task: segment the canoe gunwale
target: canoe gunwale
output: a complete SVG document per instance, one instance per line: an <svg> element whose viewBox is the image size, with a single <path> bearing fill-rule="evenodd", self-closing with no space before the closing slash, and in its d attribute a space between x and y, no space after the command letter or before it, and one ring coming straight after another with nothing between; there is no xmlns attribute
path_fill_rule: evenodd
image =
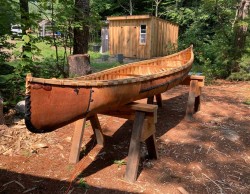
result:
<svg viewBox="0 0 250 194"><path fill-rule="evenodd" d="M49 79L32 77L31 74L27 75L26 80L29 83L38 83L46 85L46 84L51 85L63 86L82 87L104 87L124 84L128 84L137 82L141 82L159 78L170 75L188 68L192 63L194 58L192 50L192 46L190 47L177 53L171 55L150 60L152 62L159 61L157 60L162 60L180 55L182 54L180 53L184 53L189 49L191 49L191 57L187 62L187 63L181 66L175 68L167 69L161 72L159 72L149 75L143 75L135 77L124 78L120 79L104 80L92 80L91 77L101 75L107 73L113 72L115 70L125 68L133 65L144 64L149 60L142 61L133 63L126 64L124 65L99 72L85 76L69 79L54 79L56 78ZM83 79L81 81L81 78L85 78ZM90 78L91 79L86 79L86 78Z"/></svg>

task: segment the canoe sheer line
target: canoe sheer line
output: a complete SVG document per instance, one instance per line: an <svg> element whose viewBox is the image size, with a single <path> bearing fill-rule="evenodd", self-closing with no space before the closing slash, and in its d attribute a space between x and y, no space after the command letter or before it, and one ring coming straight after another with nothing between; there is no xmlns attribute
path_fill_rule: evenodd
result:
<svg viewBox="0 0 250 194"><path fill-rule="evenodd" d="M45 79L41 78L27 77L27 81L32 83L34 82L35 83L48 84L62 86L83 86L90 87L94 86L98 87L115 85L132 83L137 82L141 82L153 79L156 79L161 77L170 75L173 73L186 69L185 67L180 67L178 68L169 70L169 71L158 72L157 74L152 74L148 75L148 74L141 75L137 77L133 77L125 79L121 79L101 80L93 80L93 78L88 80L89 79L79 80L57 79Z"/></svg>
<svg viewBox="0 0 250 194"><path fill-rule="evenodd" d="M191 47L188 48L175 54L163 57L132 63L127 64L117 67L116 67L92 74L75 78L59 79L54 78L50 79L38 78L34 77L30 74L27 75L26 80L27 82L44 84L48 84L62 86L66 86L99 87L126 84L137 82L141 82L149 80L167 76L172 74L176 72L183 71L188 68L192 63L194 58L191 45Z"/></svg>

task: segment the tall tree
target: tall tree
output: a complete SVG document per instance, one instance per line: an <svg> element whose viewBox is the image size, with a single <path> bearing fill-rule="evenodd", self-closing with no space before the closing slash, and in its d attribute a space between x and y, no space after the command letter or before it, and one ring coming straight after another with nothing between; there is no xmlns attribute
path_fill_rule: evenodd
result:
<svg viewBox="0 0 250 194"><path fill-rule="evenodd" d="M247 33L248 29L248 22L246 21L248 17L249 13L250 4L250 0L240 0L239 4L237 7L235 20L233 28L234 28L234 43L233 45L234 59L240 59L245 49ZM235 67L233 67L233 71L239 71L237 63L235 63Z"/></svg>
<svg viewBox="0 0 250 194"><path fill-rule="evenodd" d="M133 15L134 4L133 4L132 0L129 0L129 4L128 6L127 2L122 2L119 0L118 1L119 5L127 12L130 14L128 15Z"/></svg>
<svg viewBox="0 0 250 194"><path fill-rule="evenodd" d="M20 4L21 21L22 25L22 30L23 34L25 34L25 30L26 30L30 27L29 24L30 26L29 21L29 5L28 0L19 0Z"/></svg>
<svg viewBox="0 0 250 194"><path fill-rule="evenodd" d="M89 0L75 0L75 20L76 24L74 28L74 32L73 49L73 54L83 54L88 52L88 45L89 33L88 20L90 8L89 4Z"/></svg>
<svg viewBox="0 0 250 194"><path fill-rule="evenodd" d="M155 2L155 8L156 6L155 11L155 16L158 17L158 9L160 4L162 0L154 0Z"/></svg>

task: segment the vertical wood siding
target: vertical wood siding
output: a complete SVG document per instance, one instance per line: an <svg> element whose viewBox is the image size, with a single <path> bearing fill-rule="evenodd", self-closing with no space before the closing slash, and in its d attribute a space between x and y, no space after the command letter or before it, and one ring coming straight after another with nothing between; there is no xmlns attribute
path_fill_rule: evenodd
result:
<svg viewBox="0 0 250 194"><path fill-rule="evenodd" d="M154 57L167 55L169 52L169 44L173 44L177 46L178 34L178 26L172 24L164 20L153 17L148 18L128 19L120 19L120 21L118 16L117 20L109 20L109 42L110 54L113 55L122 54L126 57L146 59ZM140 24L145 24L147 29L146 40L146 45L140 44Z"/></svg>

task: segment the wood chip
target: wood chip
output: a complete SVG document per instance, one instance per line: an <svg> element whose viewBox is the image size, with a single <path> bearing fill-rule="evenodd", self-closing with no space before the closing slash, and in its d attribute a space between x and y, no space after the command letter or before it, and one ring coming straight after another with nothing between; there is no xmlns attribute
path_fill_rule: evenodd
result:
<svg viewBox="0 0 250 194"><path fill-rule="evenodd" d="M178 187L177 190L182 194L189 194L189 192L188 192L182 187Z"/></svg>
<svg viewBox="0 0 250 194"><path fill-rule="evenodd" d="M16 129L22 129L27 127L24 125L16 125L12 127Z"/></svg>
<svg viewBox="0 0 250 194"><path fill-rule="evenodd" d="M61 150L64 150L64 148L61 144L57 144L56 147L57 147Z"/></svg>
<svg viewBox="0 0 250 194"><path fill-rule="evenodd" d="M65 138L66 141L70 143L72 138L70 137Z"/></svg>
<svg viewBox="0 0 250 194"><path fill-rule="evenodd" d="M48 148L48 145L44 143L38 143L34 145L32 145L33 150L34 149L47 148Z"/></svg>

